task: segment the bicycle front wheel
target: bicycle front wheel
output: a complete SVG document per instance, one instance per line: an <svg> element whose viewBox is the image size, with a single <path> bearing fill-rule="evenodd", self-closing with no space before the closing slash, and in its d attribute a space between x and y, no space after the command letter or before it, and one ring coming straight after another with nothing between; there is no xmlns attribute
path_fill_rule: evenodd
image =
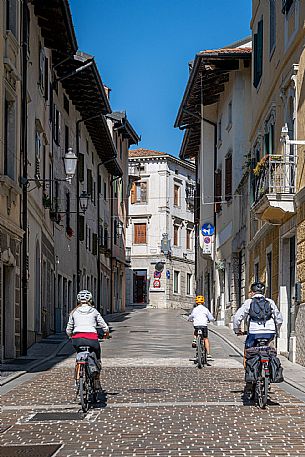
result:
<svg viewBox="0 0 305 457"><path fill-rule="evenodd" d="M197 353L198 367L200 370L203 366L203 358L204 356L203 351L202 340L200 336L197 336Z"/></svg>
<svg viewBox="0 0 305 457"><path fill-rule="evenodd" d="M88 381L86 373L86 370L82 367L80 375L79 383L79 387L81 406L84 413L88 411L89 401L89 388Z"/></svg>

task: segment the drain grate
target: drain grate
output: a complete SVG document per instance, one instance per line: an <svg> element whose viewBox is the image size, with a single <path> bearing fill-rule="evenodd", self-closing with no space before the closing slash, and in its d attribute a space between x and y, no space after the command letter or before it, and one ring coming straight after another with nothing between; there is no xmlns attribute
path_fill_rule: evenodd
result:
<svg viewBox="0 0 305 457"><path fill-rule="evenodd" d="M147 330L130 330L130 333L149 333L149 331Z"/></svg>
<svg viewBox="0 0 305 457"><path fill-rule="evenodd" d="M61 444L53 444L51 445L43 445L9 446L0 446L0 457L40 457L52 457L61 446Z"/></svg>
<svg viewBox="0 0 305 457"><path fill-rule="evenodd" d="M28 420L31 422L44 421L63 421L80 420L84 419L84 417L83 413L79 412L44 412L40 413L37 413L32 417Z"/></svg>
<svg viewBox="0 0 305 457"><path fill-rule="evenodd" d="M159 388L131 388L133 389L128 389L128 392L133 393L144 393L142 394L149 393L160 393L165 392L165 389Z"/></svg>
<svg viewBox="0 0 305 457"><path fill-rule="evenodd" d="M233 357L238 358L243 357L241 355L237 354L229 354L229 357Z"/></svg>

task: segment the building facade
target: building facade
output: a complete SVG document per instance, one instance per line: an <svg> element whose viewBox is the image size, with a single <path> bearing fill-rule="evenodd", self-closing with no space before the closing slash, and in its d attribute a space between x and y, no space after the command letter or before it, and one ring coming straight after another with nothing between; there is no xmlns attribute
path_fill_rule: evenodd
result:
<svg viewBox="0 0 305 457"><path fill-rule="evenodd" d="M193 303L195 291L194 282L194 209L195 167L193 163L180 160L168 154L145 149L129 150L129 172L132 183L129 204L129 222L127 232L127 246L130 256L130 267L127 274L127 304L143 304L158 308L190 308Z"/></svg>
<svg viewBox="0 0 305 457"><path fill-rule="evenodd" d="M123 222L125 234L127 215L128 169L128 147L140 139L123 114L119 133L113 133L118 127L107 117L112 114L109 99L109 89L104 85L93 57L79 50L75 35L68 0L58 0L51 8L49 2L31 1L18 2L9 0L1 3L0 71L1 75L0 102L0 165L1 169L0 186L0 235L1 248L0 271L0 359L11 358L25 352L31 344L52 333L61 332L65 327L69 313L75 305L77 291L81 288L91 289L97 308L103 312L122 311L125 305L125 295L118 304L114 303L113 290L118 289L119 276L114 275L112 240L117 212ZM118 201L116 209L112 195L114 182L121 183L123 199ZM71 176L67 167L69 156L75 165L75 174ZM125 243L120 252L125 273Z"/></svg>

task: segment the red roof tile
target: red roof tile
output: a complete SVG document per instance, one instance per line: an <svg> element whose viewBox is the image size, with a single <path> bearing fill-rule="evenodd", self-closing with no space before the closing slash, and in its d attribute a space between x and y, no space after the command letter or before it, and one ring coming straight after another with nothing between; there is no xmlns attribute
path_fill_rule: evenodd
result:
<svg viewBox="0 0 305 457"><path fill-rule="evenodd" d="M199 52L199 55L212 54L216 54L214 55L221 54L223 55L228 54L238 54L242 53L247 54L251 54L252 52L252 48L248 47L241 47L239 48L223 48L212 50L206 50Z"/></svg>
<svg viewBox="0 0 305 457"><path fill-rule="evenodd" d="M143 157L148 156L146 157L153 156L159 156L169 155L167 154L159 151L151 150L143 148L137 148L139 149L129 150L129 157Z"/></svg>

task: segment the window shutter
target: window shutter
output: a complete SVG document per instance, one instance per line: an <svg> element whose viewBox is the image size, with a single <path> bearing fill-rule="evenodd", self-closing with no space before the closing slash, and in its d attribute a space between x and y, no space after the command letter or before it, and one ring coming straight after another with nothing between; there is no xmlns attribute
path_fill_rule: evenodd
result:
<svg viewBox="0 0 305 457"><path fill-rule="evenodd" d="M136 183L134 182L132 183L131 192L131 204L132 204L136 203Z"/></svg>
<svg viewBox="0 0 305 457"><path fill-rule="evenodd" d="M85 237L85 220L84 216L80 215L79 216L78 224L79 230L79 241L84 241Z"/></svg>
<svg viewBox="0 0 305 457"><path fill-rule="evenodd" d="M134 240L135 244L145 244L146 242L146 224L134 224Z"/></svg>
<svg viewBox="0 0 305 457"><path fill-rule="evenodd" d="M92 253L93 255L97 255L97 234L93 233L92 238Z"/></svg>
<svg viewBox="0 0 305 457"><path fill-rule="evenodd" d="M263 70L263 20L262 20L258 22L257 45L257 77L258 79L257 84L258 84L261 78Z"/></svg>
<svg viewBox="0 0 305 457"><path fill-rule="evenodd" d="M214 191L215 197L215 212L218 213L221 211L221 207L222 207L221 203L222 195L222 172L223 171L219 170L215 173L215 193Z"/></svg>
<svg viewBox="0 0 305 457"><path fill-rule="evenodd" d="M232 156L230 156L226 158L225 165L225 197L226 201L228 201L232 199Z"/></svg>
<svg viewBox="0 0 305 457"><path fill-rule="evenodd" d="M255 88L258 86L257 73L257 33L255 33L253 39L253 48L254 46L253 52L254 56L253 71L253 84Z"/></svg>
<svg viewBox="0 0 305 457"><path fill-rule="evenodd" d="M80 153L78 155L78 171L79 181L82 182L84 181L84 154Z"/></svg>

